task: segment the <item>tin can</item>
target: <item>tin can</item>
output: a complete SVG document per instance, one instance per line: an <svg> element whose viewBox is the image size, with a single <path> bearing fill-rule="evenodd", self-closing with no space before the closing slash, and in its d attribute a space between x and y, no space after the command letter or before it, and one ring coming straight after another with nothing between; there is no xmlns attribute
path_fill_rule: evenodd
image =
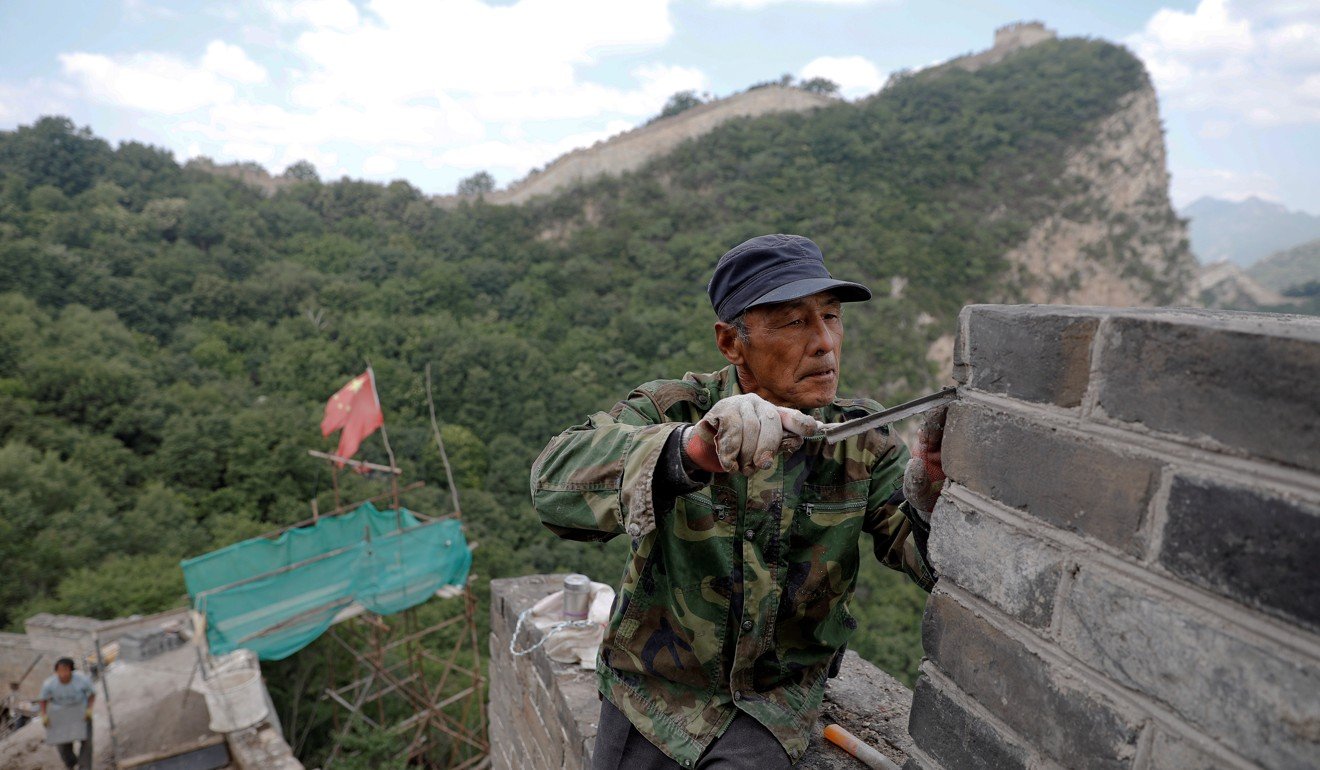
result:
<svg viewBox="0 0 1320 770"><path fill-rule="evenodd" d="M587 576L579 574L570 574L564 578L563 595L563 618L570 621L587 619L589 610L591 581Z"/></svg>

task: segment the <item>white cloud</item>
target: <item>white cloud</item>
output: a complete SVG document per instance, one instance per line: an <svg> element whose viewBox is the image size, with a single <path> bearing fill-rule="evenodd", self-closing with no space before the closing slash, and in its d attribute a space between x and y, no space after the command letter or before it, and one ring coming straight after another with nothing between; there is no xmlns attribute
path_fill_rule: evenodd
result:
<svg viewBox="0 0 1320 770"><path fill-rule="evenodd" d="M188 113L204 107L228 103L234 100L236 93L233 83L254 84L265 80L267 73L238 47L218 40L210 43L196 65L174 56L154 53L144 53L118 57L82 52L60 54L58 58L64 71L80 88L85 97L101 102L149 112L173 115Z"/></svg>
<svg viewBox="0 0 1320 770"><path fill-rule="evenodd" d="M827 56L815 59L803 67L800 75L802 79L821 77L832 81L839 85L842 95L849 98L854 98L871 94L879 90L884 82L884 78L875 64L862 56L832 57Z"/></svg>
<svg viewBox="0 0 1320 770"><path fill-rule="evenodd" d="M360 17L356 7L348 0L301 0L296 2L273 2L268 6L271 14L277 21L289 23L304 22L316 27L326 27L336 29L350 29L357 25Z"/></svg>
<svg viewBox="0 0 1320 770"><path fill-rule="evenodd" d="M402 0L372 0L368 7L373 15L348 28L313 25L296 39L295 48L309 68L309 75L294 97L308 105L334 100L362 104L431 97L439 91L451 94L527 94L543 89L566 89L576 82L575 67L596 61L605 52L650 49L667 41L672 33L667 0L633 0L624 4L611 0L523 0L511 6L489 6L477 0L442 0L431 3L413 3Z"/></svg>
<svg viewBox="0 0 1320 770"><path fill-rule="evenodd" d="M411 158L428 164L471 168L500 167L515 175L600 135L598 131L553 140L523 138L531 124L560 120L604 119L629 127L637 120L658 112L672 92L707 88L707 76L695 68L652 64L634 68L629 86L615 86L585 81L577 71L611 53L644 51L665 43L673 33L667 0L638 0L624 4L608 0L522 0L510 6L490 6L476 0L438 0L432 3L370 0L363 13L334 0L272 4L272 17L299 30L292 47L299 63L290 72L288 108L239 104L217 107L209 121L193 126L198 131L279 145L295 137L315 147L341 141L364 147L371 156L369 175L387 174L385 160ZM487 140L492 134L514 138L503 141Z"/></svg>
<svg viewBox="0 0 1320 770"><path fill-rule="evenodd" d="M174 114L187 113L205 106L231 101L235 95L233 86L212 73L188 64L174 57L155 54L140 54L125 58L112 58L104 55L79 52L59 55L59 59L65 72L79 84L87 97L97 101L155 113Z"/></svg>
<svg viewBox="0 0 1320 770"><path fill-rule="evenodd" d="M268 17L262 34L250 33L262 25L246 26L237 41L215 40L193 55L148 51L119 55L75 51L61 55L65 81L76 86L75 99L127 109L139 125L151 122L158 136L170 136L183 158L205 153L218 161L257 160L276 173L295 160L308 159L321 170L349 168L350 172L375 177L391 174L408 162L438 167L505 169L507 176L519 176L559 154L626 129L659 112L671 93L710 88L707 76L697 68L641 60L622 81L596 82L583 73L612 54L642 55L666 43L674 33L667 0L523 0L496 6L485 0L369 0L361 6L347 0L258 0ZM1 92L0 109L6 115L16 111Z"/></svg>
<svg viewBox="0 0 1320 770"><path fill-rule="evenodd" d="M1162 8L1151 17L1141 32L1129 37L1126 41L1146 64L1162 98L1177 108L1203 113L1206 121L1239 121L1261 126L1295 125L1320 123L1320 88L1313 92L1308 83L1320 70L1320 3L1202 0L1191 13Z"/></svg>
<svg viewBox="0 0 1320 770"><path fill-rule="evenodd" d="M217 40L209 43L201 61L201 68L218 76L238 82L251 84L263 82L266 78L266 70L252 61L240 47Z"/></svg>
<svg viewBox="0 0 1320 770"><path fill-rule="evenodd" d="M380 177L394 172L397 167L397 163L395 159L384 155L377 154L369 157L364 160L362 166L362 170L365 175L373 177Z"/></svg>

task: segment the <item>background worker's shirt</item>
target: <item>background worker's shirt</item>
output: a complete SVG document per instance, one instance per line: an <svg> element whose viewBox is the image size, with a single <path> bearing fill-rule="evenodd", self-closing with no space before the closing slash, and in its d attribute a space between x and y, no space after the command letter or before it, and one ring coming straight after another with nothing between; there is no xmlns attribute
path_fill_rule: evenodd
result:
<svg viewBox="0 0 1320 770"><path fill-rule="evenodd" d="M94 685L84 674L74 671L68 684L61 683L56 675L52 675L45 680L40 691L39 699L47 702L47 713L50 722L46 729L45 743L54 745L84 740L87 736L85 712L89 698L95 693Z"/></svg>
<svg viewBox="0 0 1320 770"><path fill-rule="evenodd" d="M68 684L61 683L56 675L49 676L44 682L41 689L39 699L48 702L48 706L54 706L60 708L76 708L80 711L85 711L88 699L95 693L93 682L80 672L74 671Z"/></svg>
<svg viewBox="0 0 1320 770"><path fill-rule="evenodd" d="M924 555L925 529L913 531L900 490L908 451L887 429L874 430L832 446L816 440L749 478L736 474L715 474L708 486L659 505L652 485L666 440L685 423L696 423L716 401L739 393L735 369L730 366L719 372L645 384L609 411L552 439L532 468L532 500L546 526L564 538L601 541L626 532L631 538L630 558L597 665L599 689L647 738L684 766L691 766L741 709L773 732L794 762L804 754L821 702L830 663L857 625L847 606L857 581L859 533L873 534L875 555L887 566L904 571L928 591L935 581ZM822 422L837 422L878 411L879 403L860 400L838 400L811 413Z"/></svg>

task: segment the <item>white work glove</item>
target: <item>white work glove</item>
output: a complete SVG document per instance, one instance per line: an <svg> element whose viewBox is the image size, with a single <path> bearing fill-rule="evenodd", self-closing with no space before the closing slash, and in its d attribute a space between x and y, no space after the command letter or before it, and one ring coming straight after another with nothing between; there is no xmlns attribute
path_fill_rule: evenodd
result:
<svg viewBox="0 0 1320 770"><path fill-rule="evenodd" d="M794 409L779 407L754 394L744 394L719 400L704 417L687 431L683 438L685 453L695 466L711 472L738 472L751 477L757 470L771 468L776 453L796 451L802 445L804 438L815 434L822 426L814 418Z"/></svg>
<svg viewBox="0 0 1320 770"><path fill-rule="evenodd" d="M917 433L917 438L905 470L903 484L904 495L912 507L928 522L942 489L946 476L942 467L941 447L945 421L947 414L947 405L927 412Z"/></svg>

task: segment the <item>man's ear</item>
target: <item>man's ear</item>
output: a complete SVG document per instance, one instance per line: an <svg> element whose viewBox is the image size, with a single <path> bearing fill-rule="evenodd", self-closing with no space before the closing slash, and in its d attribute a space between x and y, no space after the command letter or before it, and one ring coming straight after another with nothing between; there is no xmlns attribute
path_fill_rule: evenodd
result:
<svg viewBox="0 0 1320 770"><path fill-rule="evenodd" d="M733 325L720 321L715 324L716 343L720 352L728 361L736 366L740 366L745 362L744 348L745 342L740 336L737 329Z"/></svg>

